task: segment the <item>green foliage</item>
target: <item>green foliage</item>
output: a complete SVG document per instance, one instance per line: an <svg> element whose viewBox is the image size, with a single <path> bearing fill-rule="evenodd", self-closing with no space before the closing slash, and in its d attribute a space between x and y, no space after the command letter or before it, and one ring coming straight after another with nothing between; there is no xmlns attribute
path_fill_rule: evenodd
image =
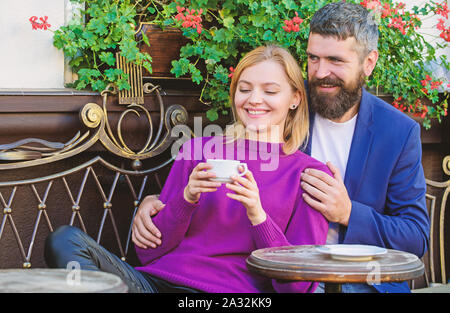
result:
<svg viewBox="0 0 450 313"><path fill-rule="evenodd" d="M228 0L193 0L189 1L179 0L176 5L190 9L203 9L202 20L203 28L201 34L183 24L183 20L177 20L174 16L178 13L176 7L173 3L162 10L159 20L162 25L168 25L180 28L190 41L181 49L180 58L172 62L172 73L178 76L191 75L193 81L203 85L201 101L211 106L208 116L211 120L218 118L218 114L226 112L229 107L228 95L230 79L230 67L235 67L241 57L250 50L262 44L275 43L289 49L301 64L305 75L307 67L306 47L309 33L309 23L314 13L325 4L337 1L317 0L294 1L290 0L277 1L267 0L232 1ZM353 0L372 10L379 25L380 38L379 43L379 60L373 73L367 80L367 87L373 91L392 94L396 100L393 104L399 109L420 115L423 119L424 126L428 128L432 118L440 119L447 114L447 103L448 93L444 93L444 99L439 102L438 87L431 88L431 80L424 88L423 79L433 74L426 70L426 62L437 61L448 70L449 66L445 56L438 60L434 49L415 28L421 24L420 17L434 15L437 2L429 1L422 7L407 11L391 0L359 1ZM297 15L303 20L298 30L288 32L283 28L286 20L292 20ZM399 20L405 21L406 26L395 28ZM433 79L434 83L440 83L445 87L448 82ZM371 2L377 5L375 9L367 4ZM438 46L446 47L446 42L442 41ZM432 105L422 102L427 98ZM383 11L389 7L391 11Z"/></svg>
<svg viewBox="0 0 450 313"><path fill-rule="evenodd" d="M147 54L139 51L135 38L136 18L137 14L134 1L128 0L71 0L71 2L84 4L85 8L80 12L81 16L71 21L69 25L60 27L54 34L54 46L62 50L69 60L69 64L78 76L78 80L72 86L78 89L90 88L97 91L102 91L110 83L115 83L119 89L130 89L126 75L120 70L115 68L116 60L115 54L117 51L129 61L143 66L151 72L151 57ZM143 40L148 43L146 36Z"/></svg>
<svg viewBox="0 0 450 313"><path fill-rule="evenodd" d="M80 77L74 86L79 89L88 87L99 91L109 83L116 83L120 89L129 88L123 73L115 68L115 51L119 52L130 61L142 65L151 72L151 56L139 51L134 35L136 25L141 21L151 21L164 27L168 26L180 28L189 41L181 50L179 59L172 61L172 73L177 77L189 75L193 82L202 86L200 101L210 106L207 116L211 120L217 119L220 114L228 114L229 106L228 96L231 71L245 53L260 45L272 43L288 48L301 65L305 75L307 67L306 47L309 31L309 23L314 13L325 4L337 1L323 0L180 0L176 1L156 0L70 0L87 5L83 14L85 22L73 22L55 32L54 45L63 50L66 56L70 58L70 65ZM433 73L426 70L426 62L437 61L449 71L449 65L445 56L438 60L435 50L414 27L421 25L421 18L436 14L437 2L428 0L423 6L407 11L391 0L365 0L360 3L374 12L375 19L379 25L379 59L375 70L367 80L367 86L374 91L392 94L396 100L392 104L399 109L420 115L424 120L424 126L429 127L431 118L440 119L447 114L447 92L440 99L437 84L449 84L433 77ZM287 31L285 22L297 17L302 21L295 30ZM201 16L201 22L190 23L192 16ZM447 43L439 37L437 47L445 47ZM143 36L142 41L148 45L148 38ZM357 4L361 1L351 0Z"/></svg>

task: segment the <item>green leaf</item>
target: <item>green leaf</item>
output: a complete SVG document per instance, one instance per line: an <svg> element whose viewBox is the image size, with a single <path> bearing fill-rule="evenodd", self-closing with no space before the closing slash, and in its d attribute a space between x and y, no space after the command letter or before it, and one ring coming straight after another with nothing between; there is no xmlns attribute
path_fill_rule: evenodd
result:
<svg viewBox="0 0 450 313"><path fill-rule="evenodd" d="M150 46L150 43L147 35L143 32L141 32L142 36L142 38L144 42L147 46Z"/></svg>
<svg viewBox="0 0 450 313"><path fill-rule="evenodd" d="M104 81L99 79L100 80L95 80L91 85L93 89L94 90L99 91L103 91L106 87L106 83Z"/></svg>
<svg viewBox="0 0 450 313"><path fill-rule="evenodd" d="M182 76L186 74L189 70L189 65L190 63L188 59L183 58L179 60L175 60L171 62L172 66L171 73L175 74L175 75L177 78Z"/></svg>
<svg viewBox="0 0 450 313"><path fill-rule="evenodd" d="M297 6L294 0L282 0L282 2L287 10L292 10L297 8Z"/></svg>
<svg viewBox="0 0 450 313"><path fill-rule="evenodd" d="M128 82L128 79L126 77L122 77L116 82L118 83L116 83L119 90L123 90L124 89L129 90L131 87Z"/></svg>
<svg viewBox="0 0 450 313"><path fill-rule="evenodd" d="M223 19L223 23L226 28L231 28L233 25L235 20L234 19L232 16L229 16Z"/></svg>
<svg viewBox="0 0 450 313"><path fill-rule="evenodd" d="M82 56L78 56L80 57L77 57L73 59L69 62L69 65L72 67L78 67L84 59Z"/></svg>
<svg viewBox="0 0 450 313"><path fill-rule="evenodd" d="M268 41L273 41L274 39L273 32L271 30L267 30L264 34L263 36L263 40Z"/></svg>
<svg viewBox="0 0 450 313"><path fill-rule="evenodd" d="M121 55L123 56L130 61L132 61L136 60L136 57L139 52L139 49L138 49L135 41L131 40L122 40L121 44L120 42L120 47Z"/></svg>
<svg viewBox="0 0 450 313"><path fill-rule="evenodd" d="M212 108L210 109L206 112L206 116L210 121L214 121L218 119L218 113L216 108Z"/></svg>
<svg viewBox="0 0 450 313"><path fill-rule="evenodd" d="M116 64L116 59L113 54L114 53L108 52L102 52L99 57L102 62L104 62L109 65L112 66Z"/></svg>
<svg viewBox="0 0 450 313"><path fill-rule="evenodd" d="M201 74L200 70L197 69L193 64L189 64L189 72L191 73L191 77L192 81L198 84L200 84L202 82L203 78Z"/></svg>
<svg viewBox="0 0 450 313"><path fill-rule="evenodd" d="M108 69L104 72L106 76L106 77L109 81L114 82L123 72L122 70L118 69L110 68L112 69Z"/></svg>
<svg viewBox="0 0 450 313"><path fill-rule="evenodd" d="M90 20L88 24L88 29L91 30L100 35L104 35L108 33L108 29L103 19L101 18L94 18Z"/></svg>

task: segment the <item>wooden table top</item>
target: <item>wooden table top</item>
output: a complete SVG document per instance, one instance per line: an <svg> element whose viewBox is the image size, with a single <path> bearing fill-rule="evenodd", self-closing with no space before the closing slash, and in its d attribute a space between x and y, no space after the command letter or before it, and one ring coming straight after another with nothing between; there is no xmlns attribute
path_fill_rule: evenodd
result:
<svg viewBox="0 0 450 313"><path fill-rule="evenodd" d="M118 276L105 272L81 270L75 271L63 269L47 269L38 268L34 269L4 269L0 270L0 293L126 293L129 289Z"/></svg>
<svg viewBox="0 0 450 313"><path fill-rule="evenodd" d="M378 282L400 282L416 278L423 274L424 270L424 266L417 256L410 253L388 249L385 254L378 255L367 261L347 261L334 259L329 255L318 251L316 245L305 245L303 246L290 246L261 249L253 251L247 259L247 266L250 270L270 278L294 281L313 281L339 283L361 283L368 282L368 279Z"/></svg>

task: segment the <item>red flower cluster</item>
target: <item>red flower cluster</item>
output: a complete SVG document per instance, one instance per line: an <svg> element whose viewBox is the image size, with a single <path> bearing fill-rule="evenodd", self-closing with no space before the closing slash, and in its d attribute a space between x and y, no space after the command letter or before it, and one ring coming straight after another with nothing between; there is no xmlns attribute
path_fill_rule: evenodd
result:
<svg viewBox="0 0 450 313"><path fill-rule="evenodd" d="M411 112L409 113L414 112L414 116L423 118L427 115L428 111L428 106L422 104L419 98L416 100L414 106L410 105L408 107L404 104L399 102L402 100L402 97L399 97L392 102L393 106L402 112L407 112L405 111Z"/></svg>
<svg viewBox="0 0 450 313"><path fill-rule="evenodd" d="M420 111L422 112L420 116L421 118L425 118L426 114L427 116L428 110L428 106L424 105L423 106L422 104L421 109ZM416 116L419 115L417 112Z"/></svg>
<svg viewBox="0 0 450 313"><path fill-rule="evenodd" d="M232 78L235 70L234 67L230 67L229 70L230 70L230 74L227 76L230 78Z"/></svg>
<svg viewBox="0 0 450 313"><path fill-rule="evenodd" d="M436 8L435 9L435 13L439 15L441 15L447 19L448 19L448 17L449 9L447 4L445 1L440 4L437 4Z"/></svg>
<svg viewBox="0 0 450 313"><path fill-rule="evenodd" d="M393 17L391 21L392 22L388 24L389 29L390 28L396 28L400 30L403 35L405 35L406 34L406 30L405 26L407 26L406 20L405 22L400 15L400 17L399 17Z"/></svg>
<svg viewBox="0 0 450 313"><path fill-rule="evenodd" d="M178 14L174 18L179 21L183 20L182 27L188 28L192 28L196 29L199 35L202 31L202 24L201 26L202 19L201 14L203 13L203 9L197 10L193 10L195 9L190 10L186 8L178 6L177 7Z"/></svg>
<svg viewBox="0 0 450 313"><path fill-rule="evenodd" d="M378 8L380 5L381 7L381 2L378 0L363 0L365 1L361 1L360 4L361 5L366 8L372 10Z"/></svg>
<svg viewBox="0 0 450 313"><path fill-rule="evenodd" d="M46 30L52 26L48 23L47 22L48 17L47 16L41 17L38 19L42 22L41 23L37 22L38 18L39 17L33 16L29 19L29 20L32 26L33 31L34 30L41 29Z"/></svg>
<svg viewBox="0 0 450 313"><path fill-rule="evenodd" d="M402 97L399 97L395 99L392 104L394 107L403 112L405 112L407 108L403 103L400 103L400 102L402 99Z"/></svg>
<svg viewBox="0 0 450 313"><path fill-rule="evenodd" d="M391 8L389 3L385 3L383 6L382 13L381 17L384 18L389 17L389 16L398 14L398 9L396 8Z"/></svg>
<svg viewBox="0 0 450 313"><path fill-rule="evenodd" d="M284 23L285 24L282 28L288 33L292 31L294 32L298 32L300 30L300 26L299 25L304 21L298 16L298 12L295 12L295 17L290 20L285 20Z"/></svg>
<svg viewBox="0 0 450 313"><path fill-rule="evenodd" d="M442 19L440 19L438 20L437 29L441 31L440 37L444 39L445 41L450 42L450 26L446 28L445 25L445 21Z"/></svg>
<svg viewBox="0 0 450 313"><path fill-rule="evenodd" d="M441 81L433 81L431 77L428 75L425 76L427 77L423 80L421 80L421 84L424 88L420 89L426 94L428 94L428 89L426 88L429 84L431 90L437 89L444 83Z"/></svg>

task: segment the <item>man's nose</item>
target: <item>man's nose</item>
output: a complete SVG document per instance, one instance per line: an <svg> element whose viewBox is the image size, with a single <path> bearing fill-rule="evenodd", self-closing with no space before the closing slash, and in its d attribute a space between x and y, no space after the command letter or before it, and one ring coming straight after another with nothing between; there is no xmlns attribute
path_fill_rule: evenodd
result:
<svg viewBox="0 0 450 313"><path fill-rule="evenodd" d="M317 79L322 79L329 76L331 73L330 69L327 63L327 62L320 60L316 65L316 67L314 75Z"/></svg>

